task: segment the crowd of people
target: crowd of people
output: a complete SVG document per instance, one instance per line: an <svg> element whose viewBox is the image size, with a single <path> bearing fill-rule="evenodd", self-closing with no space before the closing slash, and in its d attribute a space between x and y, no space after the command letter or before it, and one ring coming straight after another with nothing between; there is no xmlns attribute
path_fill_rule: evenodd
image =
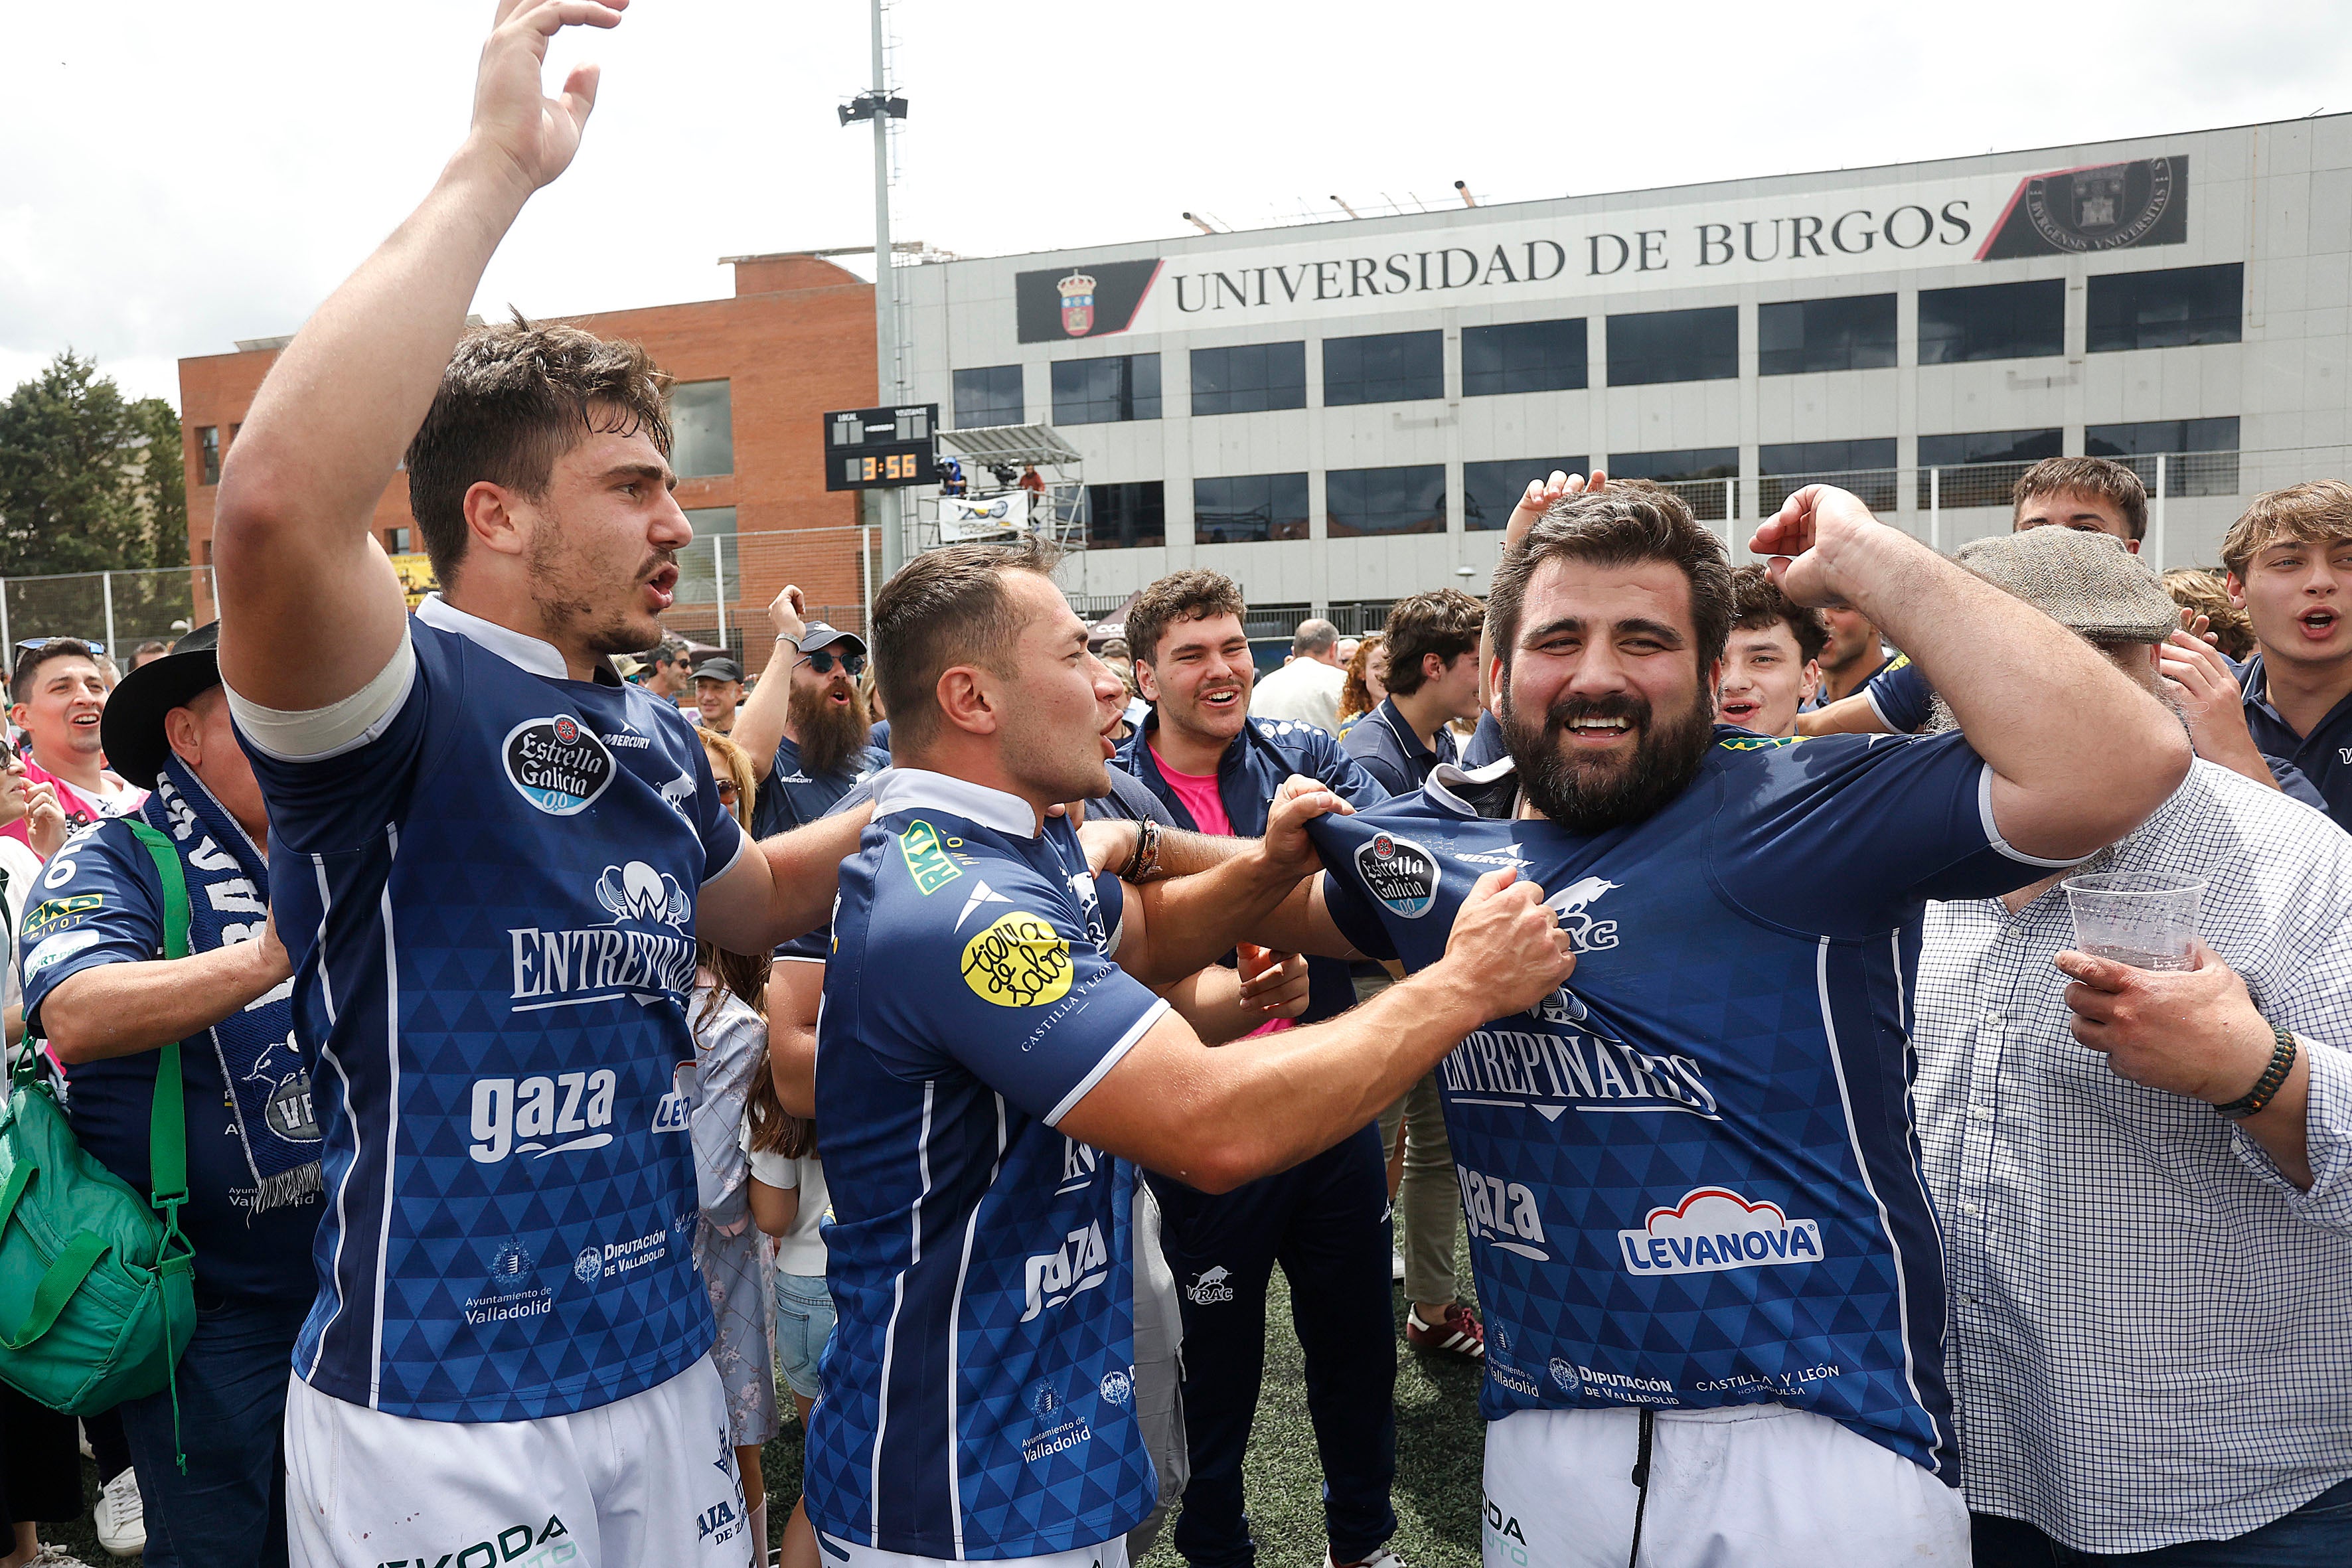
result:
<svg viewBox="0 0 2352 1568"><path fill-rule="evenodd" d="M1669 489L1596 474L1530 476L1484 601L1450 587L1403 597L1367 637L1312 618L1262 657L1240 584L1198 567L1151 583L1108 629L1074 615L1044 545L954 545L920 554L880 587L863 635L807 619L797 588L777 595L761 666L665 635L688 524L672 497L664 376L637 347L560 325L464 325L486 263L533 191L563 172L595 95L593 72L541 96L546 40L603 6L509 0L483 57L472 133L418 211L316 313L271 370L222 474L215 545L221 617L116 674L94 644L52 637L16 650L0 798L13 1097L0 1132L0 1226L26 1197L28 1097L58 1102L89 1166L164 1215L152 1271L193 1284L169 1382L102 1410L42 1405L16 1374L84 1287L45 1279L0 1342L0 1481L18 1568L81 1502L76 1417L102 1477L101 1542L159 1564L720 1566L902 1568L929 1561L1121 1568L1160 1539L1199 1568L1254 1561L1245 1475L1278 1268L1303 1357L1329 1568L1397 1568L1397 1346L1479 1364L1486 1564L2289 1564L2352 1559L2352 484L2323 479L2260 496L2227 533L2218 572L2158 574L2140 560L2147 497L2128 466L2052 458L2017 481L2011 530L1940 557L1833 488L1801 489L1753 531L1744 567ZM2192 876L2203 899L2181 967L2142 968L2077 948L2063 880L2083 871ZM400 468L440 587L413 615L369 522ZM806 1437L797 1502L772 1530L760 1451L790 1414Z"/></svg>

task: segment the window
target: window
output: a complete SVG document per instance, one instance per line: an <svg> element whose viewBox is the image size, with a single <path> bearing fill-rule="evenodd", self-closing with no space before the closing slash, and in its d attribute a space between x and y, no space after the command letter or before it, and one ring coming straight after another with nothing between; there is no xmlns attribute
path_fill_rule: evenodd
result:
<svg viewBox="0 0 2352 1568"><path fill-rule="evenodd" d="M1052 367L1053 417L1055 424L1081 424L1159 419L1161 413L1160 355L1153 353L1055 362Z"/></svg>
<svg viewBox="0 0 2352 1568"><path fill-rule="evenodd" d="M1896 441L1892 437L1764 445L1759 447L1759 508L1768 512L1778 509L1788 495L1813 481L1830 482L1853 492L1875 512L1890 512L1896 507Z"/></svg>
<svg viewBox="0 0 2352 1568"><path fill-rule="evenodd" d="M1696 520L1724 521L1737 516L1737 487L1722 482L1738 477L1738 448L1727 447L1612 454L1605 468L1612 478L1643 479L1675 487Z"/></svg>
<svg viewBox="0 0 2352 1568"><path fill-rule="evenodd" d="M1531 479L1546 478L1555 470L1579 475L1589 471L1586 458L1580 457L1519 459L1464 463L1465 528L1473 531L1498 531L1504 529Z"/></svg>
<svg viewBox="0 0 2352 1568"><path fill-rule="evenodd" d="M2242 264L2233 264L2094 276L2088 279L2087 346L2090 353L2241 342Z"/></svg>
<svg viewBox="0 0 2352 1568"><path fill-rule="evenodd" d="M195 434L201 473L200 484L207 486L217 484L220 475L220 447L218 426L207 426L196 428Z"/></svg>
<svg viewBox="0 0 2352 1568"><path fill-rule="evenodd" d="M1161 546L1165 537L1163 481L1156 480L1087 486L1088 547L1105 549ZM1152 359L1156 372L1157 355L1134 357Z"/></svg>
<svg viewBox="0 0 2352 1568"><path fill-rule="evenodd" d="M2008 505L2014 482L2032 462L2063 454L2062 431L2053 428L1919 437L1917 446L1918 476L1917 506L1927 510L1932 501L1945 507Z"/></svg>
<svg viewBox="0 0 2352 1568"><path fill-rule="evenodd" d="M1329 338L1323 342L1324 405L1330 406L1443 398L1443 333L1429 331Z"/></svg>
<svg viewBox="0 0 2352 1568"><path fill-rule="evenodd" d="M1218 543L1277 540L1303 540L1309 537L1308 486L1306 473L1208 478L1194 480L1194 531L1197 543Z"/></svg>
<svg viewBox="0 0 2352 1568"><path fill-rule="evenodd" d="M1466 327L1461 334L1465 396L1580 389L1588 385L1587 323L1583 318Z"/></svg>
<svg viewBox="0 0 2352 1568"><path fill-rule="evenodd" d="M1304 341L1196 349L1191 352L1192 412L1196 416L1301 408L1307 405Z"/></svg>
<svg viewBox="0 0 2352 1568"><path fill-rule="evenodd" d="M673 596L677 605L714 605L719 599L719 574L722 560L729 601L741 598L740 552L734 542L738 514L734 507L688 509L684 514L694 531L694 539L677 556L679 576Z"/></svg>
<svg viewBox="0 0 2352 1568"><path fill-rule="evenodd" d="M383 545L389 554L401 554L411 552L411 542L412 529L405 527L395 527L383 531Z"/></svg>
<svg viewBox="0 0 2352 1568"><path fill-rule="evenodd" d="M1768 375L1891 367L1896 363L1896 296L1885 294L1761 304L1759 308L1759 374Z"/></svg>
<svg viewBox="0 0 2352 1568"><path fill-rule="evenodd" d="M1738 307L1720 307L1610 316L1607 324L1609 379L1612 386L1736 378L1738 370Z"/></svg>
<svg viewBox="0 0 2352 1568"><path fill-rule="evenodd" d="M679 478L723 476L733 473L730 384L725 380L679 384L670 391L669 416L673 430L672 468Z"/></svg>
<svg viewBox="0 0 2352 1568"><path fill-rule="evenodd" d="M1918 297L1919 363L1925 364L2059 355L2063 353L2063 281L2053 279L1921 291Z"/></svg>
<svg viewBox="0 0 2352 1568"><path fill-rule="evenodd" d="M1441 532L1444 530L1444 468L1443 465L1414 466L1329 471L1327 475L1328 534L1332 538Z"/></svg>
<svg viewBox="0 0 2352 1568"><path fill-rule="evenodd" d="M2165 455L2163 493L2168 497L2236 495L2239 486L2239 418L2228 416L2087 426L2084 451L2091 456L2122 459L2136 471L2153 493L2158 479L2158 455Z"/></svg>
<svg viewBox="0 0 2352 1568"><path fill-rule="evenodd" d="M955 425L963 429L1023 424L1025 413L1023 366L1017 364L956 370L952 377Z"/></svg>

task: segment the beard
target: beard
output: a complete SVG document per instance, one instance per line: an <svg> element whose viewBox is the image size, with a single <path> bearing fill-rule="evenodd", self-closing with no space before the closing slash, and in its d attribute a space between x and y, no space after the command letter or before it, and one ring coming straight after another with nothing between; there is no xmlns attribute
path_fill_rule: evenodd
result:
<svg viewBox="0 0 2352 1568"><path fill-rule="evenodd" d="M831 701L834 682L817 686L794 685L788 696L787 718L795 738L802 763L812 777L835 773L867 742L871 725L863 699L854 683L848 687L849 700L845 704Z"/></svg>
<svg viewBox="0 0 2352 1568"><path fill-rule="evenodd" d="M1549 819L1579 835L1592 835L1648 818L1686 788L1701 767L1712 738L1713 703L1702 689L1685 710L1661 724L1646 699L1629 693L1596 700L1564 697L1537 721L1516 712L1507 687L1499 704L1498 721L1528 800ZM1632 755L1622 761L1576 760L1568 751L1570 728L1580 719L1623 718L1638 733Z"/></svg>
<svg viewBox="0 0 2352 1568"><path fill-rule="evenodd" d="M590 653L605 657L640 653L661 641L663 630L657 618L638 600L637 590L658 567L675 563L675 552L656 550L623 585L611 583L572 548L562 519L550 515L533 535L529 558L530 591L545 628L551 634L574 638Z"/></svg>

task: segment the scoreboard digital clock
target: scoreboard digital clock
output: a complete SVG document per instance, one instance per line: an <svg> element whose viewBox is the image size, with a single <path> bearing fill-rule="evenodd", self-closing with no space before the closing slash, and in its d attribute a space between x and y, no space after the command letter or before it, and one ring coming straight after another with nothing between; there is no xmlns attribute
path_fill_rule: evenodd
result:
<svg viewBox="0 0 2352 1568"><path fill-rule="evenodd" d="M826 489L834 491L937 484L938 480L936 452L937 404L832 412L824 416Z"/></svg>

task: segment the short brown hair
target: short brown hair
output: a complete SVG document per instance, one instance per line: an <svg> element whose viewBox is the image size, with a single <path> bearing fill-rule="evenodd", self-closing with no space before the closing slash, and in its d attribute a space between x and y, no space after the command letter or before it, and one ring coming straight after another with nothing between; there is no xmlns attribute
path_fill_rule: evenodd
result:
<svg viewBox="0 0 2352 1568"><path fill-rule="evenodd" d="M1601 567L1624 567L1656 559L1675 564L1689 583L1698 670L1702 676L1724 652L1733 610L1728 556L1722 542L1696 522L1680 497L1652 483L1613 479L1599 493L1561 498L1538 519L1518 550L1507 556L1495 571L1486 609L1495 648L1507 669L1513 659L1527 586L1538 569L1553 560L1577 561Z"/></svg>
<svg viewBox="0 0 2352 1568"><path fill-rule="evenodd" d="M1241 618L1245 615L1245 602L1240 586L1223 574L1204 569L1191 569L1166 575L1146 587L1128 609L1125 632L1133 657L1138 662L1155 663L1159 643L1170 626L1181 621L1206 619L1227 613Z"/></svg>
<svg viewBox="0 0 2352 1568"><path fill-rule="evenodd" d="M1029 572L1049 577L1058 555L1050 545L1030 539L1016 546L960 543L919 553L883 585L873 606L874 670L890 718L894 743L919 746L933 737L940 721L936 688L940 678L953 665L970 663L1009 677L1012 647L1023 628L1002 581L1008 573Z"/></svg>
<svg viewBox="0 0 2352 1568"><path fill-rule="evenodd" d="M443 374L434 402L406 450L410 506L436 580L445 590L452 585L468 545L463 500L473 484L488 480L535 499L544 495L555 462L591 433L647 434L666 458L673 443L663 399L670 383L640 344L622 340L604 340L574 326L530 322L518 312L512 321L475 329L460 340Z"/></svg>
<svg viewBox="0 0 2352 1568"><path fill-rule="evenodd" d="M76 637L50 637L38 647L25 650L19 657L11 679L10 701L21 704L29 700L38 669L47 663L64 658L80 658L97 665L99 655L89 644Z"/></svg>
<svg viewBox="0 0 2352 1568"><path fill-rule="evenodd" d="M2173 600L2184 609L2206 617L2219 650L2234 660L2243 661L2252 656L2255 647L2250 618L2245 611L2231 603L2225 584L2217 571L2204 568L2175 568L2163 573L2163 584Z"/></svg>
<svg viewBox="0 0 2352 1568"><path fill-rule="evenodd" d="M2042 459L2021 475L2012 489L2012 522L2029 500L2066 492L2079 492L2107 500L2121 513L2130 541L2142 542L2146 533L2147 500L2145 486L2137 474L2127 465L2095 457L2058 458Z"/></svg>
<svg viewBox="0 0 2352 1568"><path fill-rule="evenodd" d="M1445 664L1477 647L1486 608L1475 598L1458 589L1447 588L1404 597L1389 611L1382 633L1390 648L1386 688L1393 694L1411 695L1424 684L1424 656L1434 652Z"/></svg>
<svg viewBox="0 0 2352 1568"><path fill-rule="evenodd" d="M1737 567L1732 574L1732 627L1744 630L1763 630L1777 623L1787 625L1797 645L1802 661L1817 660L1826 645L1829 628L1818 611L1797 606L1771 579L1768 571L1761 563Z"/></svg>
<svg viewBox="0 0 2352 1568"><path fill-rule="evenodd" d="M2352 482L2324 479L2260 494L2226 533L2221 551L2225 568L2242 581L2254 556L2273 543L2287 540L2325 544L2352 537Z"/></svg>

